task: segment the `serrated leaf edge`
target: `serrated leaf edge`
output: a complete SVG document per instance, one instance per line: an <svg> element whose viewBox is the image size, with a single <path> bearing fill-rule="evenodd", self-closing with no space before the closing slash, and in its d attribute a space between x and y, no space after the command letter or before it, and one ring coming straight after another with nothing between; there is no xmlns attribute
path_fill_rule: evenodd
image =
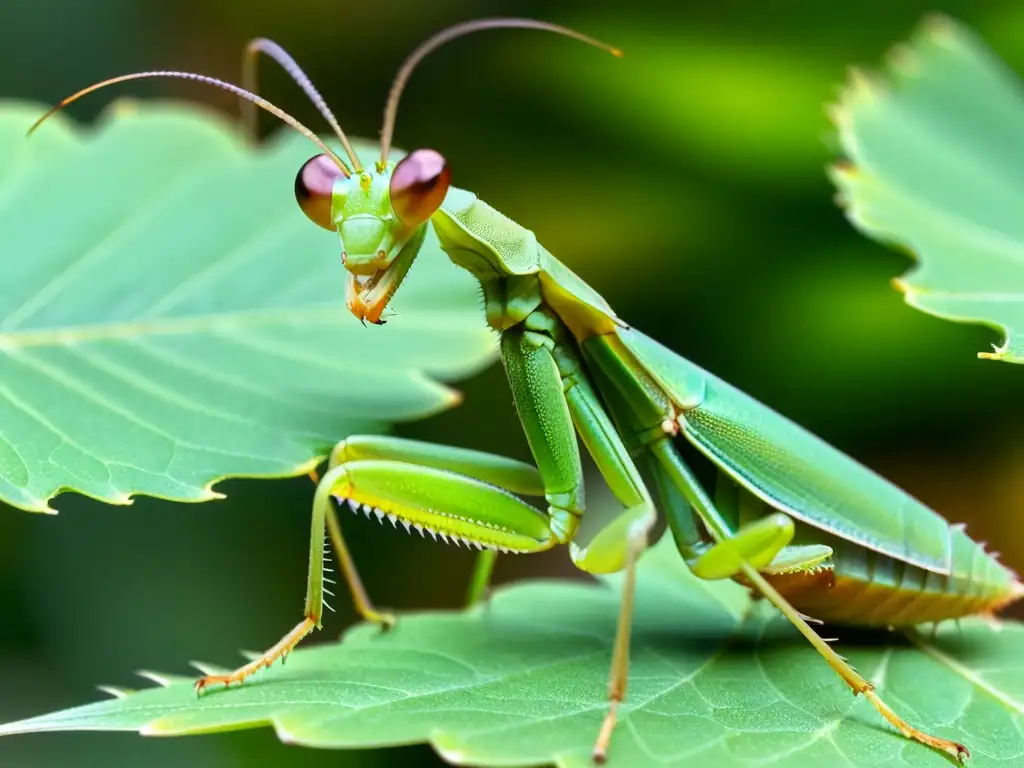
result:
<svg viewBox="0 0 1024 768"><path fill-rule="evenodd" d="M948 321L988 327L1004 335L1002 344L992 344L993 352L977 352L978 359L1024 364L1024 356L1009 354L1012 332L1006 325L984 319L938 313L922 305L916 298L923 295L941 295L913 287L908 281L921 259L919 253L908 244L873 226L864 218L862 209L845 194L851 177L877 178L866 174L865 169L849 158L859 155L856 136L852 130L850 117L855 109L863 107L870 98L878 98L888 91L892 73L911 72L916 59L914 49L923 40L927 39L953 49L960 47L960 35L970 32L945 14L928 14L912 34L910 40L894 44L883 56L881 69L872 72L857 66L848 67L847 81L840 86L837 101L826 105L826 114L837 130L840 145L847 156L827 166L826 173L836 188L835 201L855 228L907 254L916 264L891 280L893 287L903 294L906 304L923 313Z"/></svg>

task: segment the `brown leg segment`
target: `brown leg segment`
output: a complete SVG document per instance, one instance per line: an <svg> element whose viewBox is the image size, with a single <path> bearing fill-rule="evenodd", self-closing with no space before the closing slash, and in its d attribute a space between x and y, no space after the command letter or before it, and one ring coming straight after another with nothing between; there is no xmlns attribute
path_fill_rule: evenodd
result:
<svg viewBox="0 0 1024 768"><path fill-rule="evenodd" d="M908 724L886 705L874 690L874 686L857 672L830 647L810 626L805 619L769 582L764 576L748 563L743 563L741 572L746 581L777 608L812 645L851 689L855 695L864 694L883 717L906 737L943 752L961 762L969 756L969 750L964 745L954 741L932 736ZM703 487L673 447L665 440L650 445L668 480L682 495L697 514L715 542L721 542L735 535ZM665 506L669 515L679 511L675 507Z"/></svg>
<svg viewBox="0 0 1024 768"><path fill-rule="evenodd" d="M319 580L323 579L322 570L324 527L326 527L342 570L351 591L356 610L363 619L388 628L396 622L392 615L377 611L368 597L343 537L336 510L330 498L335 483L345 470L330 470L318 485L314 503L310 573L310 583L317 582L315 591L307 594L305 618L273 646L258 658L225 675L209 675L201 678L194 684L198 694L211 686L219 684L226 686L241 682L259 670L268 667L279 659L284 659L291 650L314 629L320 626L322 599L319 593L327 591Z"/></svg>
<svg viewBox="0 0 1024 768"><path fill-rule="evenodd" d="M620 704L625 697L628 682L631 629L633 613L636 576L636 561L646 545L647 530L645 526L641 534L634 534L631 538L628 550L620 609L614 646L608 687L609 709L603 721L592 752L592 759L597 763L604 763L607 757L607 751L616 722Z"/></svg>
<svg viewBox="0 0 1024 768"><path fill-rule="evenodd" d="M253 674L263 668L268 667L279 659L283 660L300 641L314 629L316 623L310 618L306 618L292 630L283 637L280 641L258 658L226 675L211 675L205 676L196 681L195 688L197 694L201 694L205 689L212 685L222 684L227 687L234 683L240 683Z"/></svg>
<svg viewBox="0 0 1024 768"><path fill-rule="evenodd" d="M932 736L912 726L896 714L877 694L873 685L864 678L836 653L807 623L804 619L768 582L760 573L748 565L744 569L744 575L766 599L770 601L805 637L852 690L854 695L863 694L884 718L906 737L943 752L961 762L971 756L966 746L954 741Z"/></svg>

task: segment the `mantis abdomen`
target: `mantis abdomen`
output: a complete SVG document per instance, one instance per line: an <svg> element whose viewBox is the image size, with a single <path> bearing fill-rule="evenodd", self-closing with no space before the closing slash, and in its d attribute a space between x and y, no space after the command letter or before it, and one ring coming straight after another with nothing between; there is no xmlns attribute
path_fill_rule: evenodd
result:
<svg viewBox="0 0 1024 768"><path fill-rule="evenodd" d="M960 526L950 526L949 533L952 546L952 560L949 574L936 573L798 524L794 541L802 543L811 541L829 546L833 551L831 572L822 576L784 575L766 574L766 578L801 612L825 621L862 626L905 626L954 619L975 614L993 613L1021 596L1019 583L1007 579L1006 570L982 545L970 539Z"/></svg>

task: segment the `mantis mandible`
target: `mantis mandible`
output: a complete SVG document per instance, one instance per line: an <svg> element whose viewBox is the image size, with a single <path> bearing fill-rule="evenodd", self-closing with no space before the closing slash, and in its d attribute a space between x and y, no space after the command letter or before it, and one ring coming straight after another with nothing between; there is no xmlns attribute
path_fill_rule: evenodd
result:
<svg viewBox="0 0 1024 768"><path fill-rule="evenodd" d="M540 245L535 235L465 190L450 185L450 169L440 153L419 148L396 163L389 156L399 98L412 71L429 52L462 34L499 27L533 28L570 36L619 56L619 50L572 30L542 21L506 18L460 23L428 39L407 58L394 81L385 110L380 159L365 169L326 103L294 60L271 40L254 40L245 51L244 88L198 74L172 71L143 72L116 77L81 90L52 109L33 126L86 93L122 81L152 77L190 78L240 95L251 128L259 106L304 135L322 151L301 167L294 182L298 205L313 224L338 233L346 276L345 305L360 321L383 325L382 315L419 252L428 226L433 228L446 255L480 281L488 325L500 335L500 352L518 414L537 467L499 456L385 436L350 436L334 448L314 496L307 592L302 621L260 657L229 674L198 679L196 691L239 682L286 655L322 621L326 530L361 617L388 628L395 619L372 606L342 535L334 498L382 521L481 550L472 583L471 601L484 593L497 552L533 553L567 543L573 563L588 573L625 572L608 689L609 706L592 750L595 761L604 761L626 688L636 564L660 508L681 555L694 574L705 579L735 579L772 603L818 651L855 694L863 694L902 735L963 760L970 754L964 745L919 731L894 712L867 681L829 646L808 623L809 618L862 626L904 627L996 611L1024 594L1018 578L965 532L885 480L761 403L627 325L597 292ZM262 53L277 61L309 96L335 132L347 160L291 116L255 94L256 59ZM623 510L585 543L576 536L585 507L579 436ZM718 471L717 487L709 494L676 448L675 437L690 442ZM524 502L522 495L543 498L546 511Z"/></svg>

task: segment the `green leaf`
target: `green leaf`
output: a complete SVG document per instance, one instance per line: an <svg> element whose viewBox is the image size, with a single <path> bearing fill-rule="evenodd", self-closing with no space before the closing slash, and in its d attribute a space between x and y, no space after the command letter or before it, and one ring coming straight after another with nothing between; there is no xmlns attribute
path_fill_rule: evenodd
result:
<svg viewBox="0 0 1024 768"><path fill-rule="evenodd" d="M0 734L77 730L121 730L168 736L272 725L282 740L314 747L365 748L428 741L447 759L458 764L590 766L590 749L606 709L604 697L619 598L616 579L607 587L539 580L497 590L491 604L468 613L407 614L389 634L361 624L348 632L341 643L303 649L243 686L195 697L188 678L145 673L166 687L114 692L121 697L1 726ZM896 734L861 697L856 699L819 656L762 601L754 604L737 584L700 582L688 574L668 537L641 563L629 693L612 743L609 765L636 768L653 765L740 768L950 767L948 759ZM901 636L881 634L839 641L839 648L874 682L890 704L920 727L969 744L975 768L1018 765L1024 753L1024 626L1012 622L997 632L977 620L907 644Z"/></svg>
<svg viewBox="0 0 1024 768"><path fill-rule="evenodd" d="M294 133L254 153L233 127L194 107L116 107L95 131L55 119L26 140L25 131L42 109L7 103L0 110L0 283L0 499L27 510L48 511L51 497L68 489L111 503L129 503L133 493L193 502L218 497L210 485L229 476L274 477L300 474L313 467L333 443L354 432L380 431L391 421L420 418L458 403L458 394L437 382L466 376L494 359L495 342L484 322L474 281L442 255L433 232L393 304L397 314L385 327L363 327L346 309L337 237L311 224L293 201L294 173L317 149ZM377 155L375 144L359 148L368 163Z"/></svg>
<svg viewBox="0 0 1024 768"><path fill-rule="evenodd" d="M1024 363L1024 342L1017 335L1024 331L1024 218L1020 214L1020 195L1024 185L1024 155L1020 150L1024 129L1024 103L1020 80L970 30L951 20L939 17L926 20L909 44L895 50L888 61L886 82L855 71L832 113L847 160L830 172L851 222L870 237L910 250L920 262L896 282L909 304L925 312L955 321L981 323L1004 331L1005 343L978 357Z"/></svg>

